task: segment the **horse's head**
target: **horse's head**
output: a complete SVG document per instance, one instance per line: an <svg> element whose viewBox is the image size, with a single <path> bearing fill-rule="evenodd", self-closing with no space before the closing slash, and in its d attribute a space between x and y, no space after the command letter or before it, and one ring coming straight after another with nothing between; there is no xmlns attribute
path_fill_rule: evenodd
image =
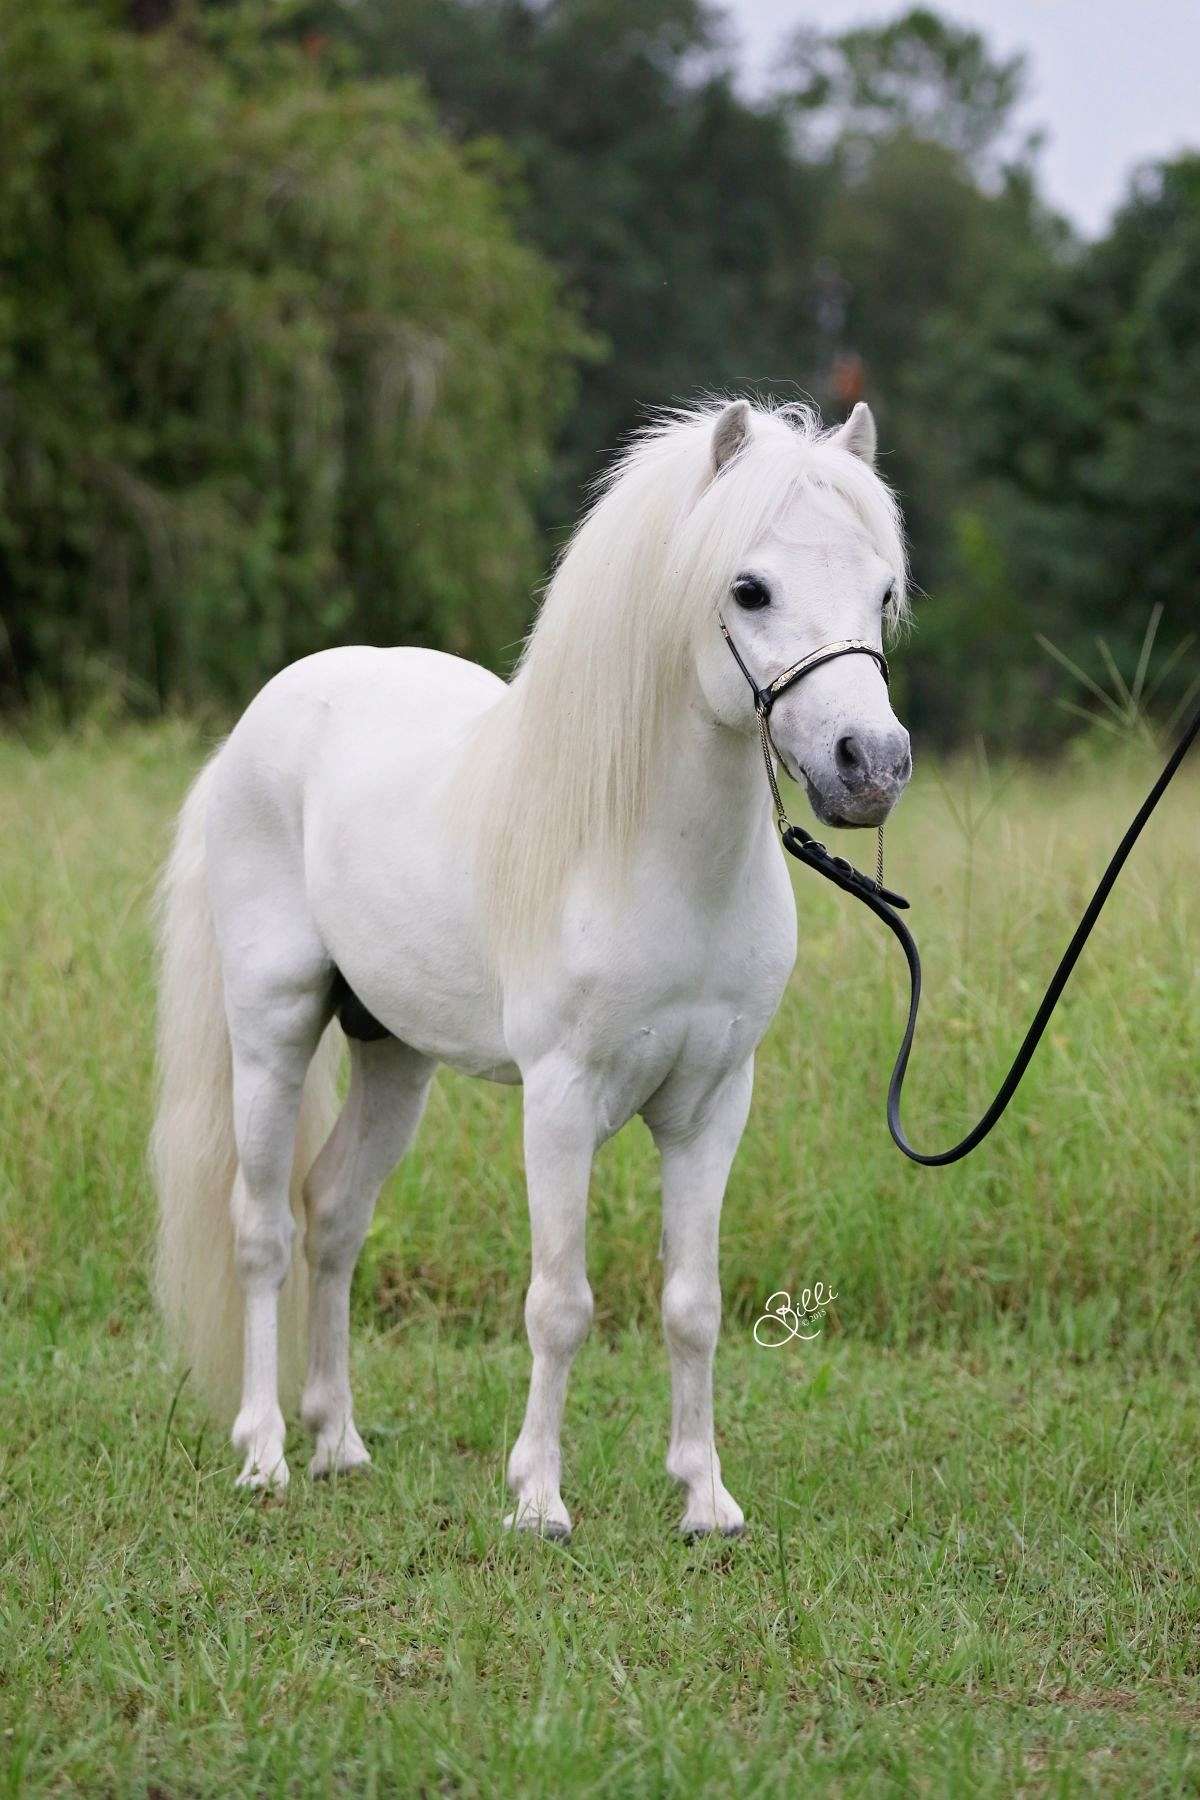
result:
<svg viewBox="0 0 1200 1800"><path fill-rule="evenodd" d="M736 567L726 561L719 609L749 681L761 691L808 656L815 663L771 699L768 729L786 771L804 785L817 818L831 826L876 826L886 819L912 773L909 736L892 711L883 667L870 653L841 653L821 662L815 653L853 641L881 652L885 632L904 609L904 559L894 500L873 469L876 430L868 407L861 403L838 432L805 444L805 462L782 502L736 550ZM718 415L713 434L714 495L727 481L730 506L752 502L756 478L770 475L774 457L796 454L779 435L781 425L738 401ZM754 696L713 625L701 648L700 673L703 689L723 723L754 728Z"/></svg>

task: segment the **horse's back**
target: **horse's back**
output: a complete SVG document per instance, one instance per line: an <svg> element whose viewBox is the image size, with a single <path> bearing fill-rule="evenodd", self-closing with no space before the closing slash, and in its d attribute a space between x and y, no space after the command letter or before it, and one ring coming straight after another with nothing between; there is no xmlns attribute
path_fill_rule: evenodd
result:
<svg viewBox="0 0 1200 1800"><path fill-rule="evenodd" d="M389 740L409 729L416 740L424 727L460 724L485 710L504 692L504 682L479 665L439 651L415 647L384 648L348 646L315 653L288 666L264 686L239 721L228 743L271 741L273 761L283 748L303 761L328 747L330 738L357 740L373 728L385 728Z"/></svg>
<svg viewBox="0 0 1200 1800"><path fill-rule="evenodd" d="M332 779L340 786L385 764L420 765L441 739L457 737L505 691L503 682L480 666L441 652L413 647L383 649L353 645L320 652L289 665L267 683L243 713L220 754L216 804L230 826L243 805L251 806L256 827L268 824L263 808L275 814L275 823L298 832L318 793Z"/></svg>

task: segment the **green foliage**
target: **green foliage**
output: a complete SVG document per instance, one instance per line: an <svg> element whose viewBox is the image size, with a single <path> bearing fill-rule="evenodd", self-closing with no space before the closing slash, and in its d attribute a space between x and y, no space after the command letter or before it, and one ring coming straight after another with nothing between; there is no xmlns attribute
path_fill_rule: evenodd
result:
<svg viewBox="0 0 1200 1800"><path fill-rule="evenodd" d="M864 395L879 413L884 471L901 491L919 590L918 633L897 663L901 702L921 737L950 745L979 736L1048 750L1070 724L1045 702L1054 682L1038 637L1094 668L1096 633L1128 679L1152 608L1162 607L1162 647L1178 650L1194 615L1196 494L1200 465L1200 159L1183 157L1143 176L1105 240L1082 247L1039 198L1035 145L1015 125L1026 65L923 6L843 33L803 34L782 52L770 94L750 99L733 80L722 7L697 0L296 0L279 5L130 0L124 14L160 28L135 36L116 5L0 0L0 625L0 696L84 686L97 660L139 701L236 699L297 653L346 638L433 643L499 662L528 623L532 593L604 456L655 407L728 387L815 398L832 420ZM1166 721L1188 687L1178 661L1154 701Z"/></svg>
<svg viewBox="0 0 1200 1800"><path fill-rule="evenodd" d="M753 107L739 97L722 56L714 8L690 0L408 0L400 8L382 0L316 6L313 18L352 44L363 69L421 73L446 124L459 135L498 134L520 162L526 189L525 227L564 274L598 342L600 355L584 367L579 401L564 436L546 516L559 529L572 521L599 459L655 407L693 398L698 390L748 386L794 395L811 362L814 339L809 253L822 191L822 175L793 156L789 125L779 109Z"/></svg>
<svg viewBox="0 0 1200 1800"><path fill-rule="evenodd" d="M1195 495L1200 473L1200 161L1189 157L1146 174L1107 239L1084 250L1039 202L1030 147L1005 167L1000 160L1023 84L1022 60L992 61L981 38L917 9L886 26L801 41L796 104L803 129L828 141L836 174L819 241L846 294L842 341L863 357L877 403L888 472L904 496L916 574L927 594L916 642L902 660L909 712L923 733L950 744L980 733L1043 750L1060 743L1068 722L1045 702L1052 683L1039 640L1094 666L1097 633L1107 662L1131 679L1151 610L1162 608L1163 643L1187 649L1183 633L1194 615ZM1166 718L1187 691L1186 669L1178 661L1154 696Z"/></svg>
<svg viewBox="0 0 1200 1800"><path fill-rule="evenodd" d="M954 384L947 379L961 335L993 308L1000 309L1026 266L1042 281L1053 266L1053 240L1026 185L1016 178L995 194L979 188L962 161L946 148L901 130L842 173L838 202L825 211L818 246L847 287L846 317L830 351L849 346L865 361L867 389L879 416L884 469L902 493L918 581L935 595L947 575L947 547L954 529L951 515L970 478L973 423Z"/></svg>
<svg viewBox="0 0 1200 1800"><path fill-rule="evenodd" d="M566 361L577 340L544 263L515 241L497 190L495 158L453 151L408 83L333 84L297 50L267 42L251 14L222 19L223 55L185 26L139 38L76 0L50 0L34 9L0 0L0 111L6 123L0 147L0 580L10 659L26 684L78 688L93 657L114 668L134 698L241 697L284 662L337 639L418 640L488 658L520 632L538 554L530 502L545 477L550 432L567 395Z"/></svg>
<svg viewBox="0 0 1200 1800"><path fill-rule="evenodd" d="M1094 663L1093 639L1102 634L1107 653L1127 677L1133 672L1151 608L1162 608L1162 644L1185 649L1197 614L1196 494L1200 487L1200 157L1184 157L1145 174L1105 239L1071 259L1049 277L1027 270L1006 313L991 309L953 354L963 410L971 422L968 450L990 537L1026 624L1080 659ZM1044 716L1038 687L1027 679L1006 697L1009 719L1028 741L1045 742L1058 727ZM1193 669L1178 658L1158 688L1160 712L1184 700ZM979 590L970 566L961 569L962 598L969 607Z"/></svg>
<svg viewBox="0 0 1200 1800"><path fill-rule="evenodd" d="M1026 82L1026 60L1019 55L997 62L980 33L954 25L926 7L916 7L881 26L865 25L829 37L810 27L798 33L792 53L795 106L818 119L824 132L832 125L843 152L855 144L870 146L899 132L943 145L969 165L982 165L1004 139Z"/></svg>

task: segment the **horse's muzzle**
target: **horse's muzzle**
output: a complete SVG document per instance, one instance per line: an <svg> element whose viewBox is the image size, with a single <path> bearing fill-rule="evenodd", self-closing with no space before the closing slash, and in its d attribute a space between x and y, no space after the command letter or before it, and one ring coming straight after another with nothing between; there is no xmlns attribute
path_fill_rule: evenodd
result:
<svg viewBox="0 0 1200 1800"><path fill-rule="evenodd" d="M860 731L840 737L833 748L833 779L824 790L809 778L809 799L819 819L831 826L873 827L884 823L911 776L912 764L908 732L898 725L887 729Z"/></svg>

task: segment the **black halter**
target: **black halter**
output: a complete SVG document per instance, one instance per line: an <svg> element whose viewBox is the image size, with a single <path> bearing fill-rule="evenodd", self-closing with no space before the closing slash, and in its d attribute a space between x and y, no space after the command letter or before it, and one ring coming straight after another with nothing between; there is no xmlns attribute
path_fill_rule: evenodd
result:
<svg viewBox="0 0 1200 1800"><path fill-rule="evenodd" d="M876 662L886 683L890 686L890 672L886 657L881 650L864 640L854 639L837 640L821 646L786 669L763 689L756 683L729 633L722 616L718 613L718 623L728 646L753 693L756 711L761 719L768 716L776 699L802 677L825 663L847 654L866 654Z"/></svg>
<svg viewBox="0 0 1200 1800"><path fill-rule="evenodd" d="M881 652L863 641L847 640L820 647L762 689L754 681L719 614L720 631L753 692L764 756L784 849L866 905L897 937L906 958L910 980L910 1002L904 1034L892 1071L887 1098L887 1120L892 1139L907 1158L924 1166L945 1166L964 1158L983 1141L1004 1113L1032 1059L1062 993L1128 856L1200 731L1199 708L1113 854L1054 973L1033 1020L996 1095L978 1122L958 1143L943 1152L921 1153L909 1143L900 1119L902 1091L915 1033L921 993L921 964L915 940L898 913L909 901L882 887L882 830L877 878L874 882L842 857L831 855L825 846L788 819L779 793L767 718L777 696L813 668L840 655L859 652L873 656L888 681L888 666Z"/></svg>

